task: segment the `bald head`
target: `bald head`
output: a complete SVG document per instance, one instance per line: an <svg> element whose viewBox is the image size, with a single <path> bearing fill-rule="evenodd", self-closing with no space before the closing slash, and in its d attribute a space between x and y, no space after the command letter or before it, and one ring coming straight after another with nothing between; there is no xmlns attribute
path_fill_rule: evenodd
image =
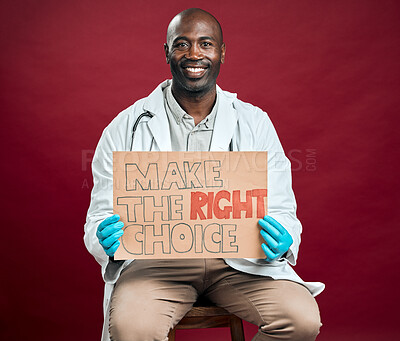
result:
<svg viewBox="0 0 400 341"><path fill-rule="evenodd" d="M211 93L215 97L216 81L219 73L220 65L225 61L225 45L223 42L222 31L219 23L211 14L203 10L196 8L191 8L180 13L173 18L168 27L167 36L167 42L164 46L166 61L170 66L173 79L172 85L172 89L175 95L179 92L188 96L198 96L201 94Z"/></svg>
<svg viewBox="0 0 400 341"><path fill-rule="evenodd" d="M186 25L190 24L194 25L198 22L203 22L208 25L215 28L218 35L217 37L222 45L223 39L223 35L221 26L217 19L213 15L206 11L199 8L191 8L183 11L178 14L173 18L169 24L167 31L167 35L166 40L170 47L176 34L177 30L181 25Z"/></svg>

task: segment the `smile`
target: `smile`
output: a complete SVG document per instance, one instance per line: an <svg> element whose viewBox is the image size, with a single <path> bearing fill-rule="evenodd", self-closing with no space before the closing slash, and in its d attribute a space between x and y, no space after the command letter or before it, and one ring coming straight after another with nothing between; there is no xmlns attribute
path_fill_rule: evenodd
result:
<svg viewBox="0 0 400 341"><path fill-rule="evenodd" d="M207 68L208 67L200 66L185 66L187 67L183 67L184 72L188 78L194 78L198 79L203 77L205 75Z"/></svg>
<svg viewBox="0 0 400 341"><path fill-rule="evenodd" d="M186 67L185 69L190 72L193 73L199 74L200 73L205 70L205 68L199 67Z"/></svg>

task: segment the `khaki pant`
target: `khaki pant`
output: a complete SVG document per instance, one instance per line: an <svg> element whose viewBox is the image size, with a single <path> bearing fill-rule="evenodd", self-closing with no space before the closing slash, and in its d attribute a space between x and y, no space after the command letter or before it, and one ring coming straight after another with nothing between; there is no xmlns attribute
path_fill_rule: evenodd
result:
<svg viewBox="0 0 400 341"><path fill-rule="evenodd" d="M315 300L306 288L299 284L284 280L274 280L268 277L252 275L240 272L230 267L221 259L174 259L172 260L135 260L123 271L115 286L111 301L110 314L110 333L112 341L166 341L168 333L191 308L199 294L206 296L209 300L241 318L259 326L259 330L252 341L283 340L315 340L321 326L318 307Z"/></svg>

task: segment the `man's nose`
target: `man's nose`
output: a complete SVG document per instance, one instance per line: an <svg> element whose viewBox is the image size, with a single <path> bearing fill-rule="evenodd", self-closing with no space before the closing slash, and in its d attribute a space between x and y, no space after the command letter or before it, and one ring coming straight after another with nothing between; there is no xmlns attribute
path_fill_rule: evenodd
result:
<svg viewBox="0 0 400 341"><path fill-rule="evenodd" d="M187 53L186 58L194 60L201 59L204 57L201 49L198 44L192 44Z"/></svg>

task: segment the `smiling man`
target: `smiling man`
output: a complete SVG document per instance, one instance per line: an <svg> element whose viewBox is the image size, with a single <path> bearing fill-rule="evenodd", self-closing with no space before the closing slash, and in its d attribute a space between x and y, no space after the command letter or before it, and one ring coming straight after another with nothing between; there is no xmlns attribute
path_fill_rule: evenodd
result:
<svg viewBox="0 0 400 341"><path fill-rule="evenodd" d="M222 90L216 84L221 65L226 57L221 26L211 14L200 9L188 9L175 16L168 26L167 41L164 45L166 60L171 69L172 79L163 82L147 97L138 101L115 118L104 131L98 144L92 164L94 185L85 227L85 244L102 267L102 273L106 283L104 305L105 320L102 340L166 341L168 333L190 309L200 295L251 323L258 325L259 329L253 340L314 340L319 332L320 322L318 307L313 297L323 290L323 283L303 282L290 265L295 265L300 242L301 225L296 216L296 204L291 185L291 170L274 128L266 113L253 105L240 101L235 95ZM259 221L260 233L266 242L253 246L264 250L264 259L188 259L116 261L112 258L119 246L124 227L118 215L112 215L112 151L144 151L268 151L268 215Z"/></svg>
<svg viewBox="0 0 400 341"><path fill-rule="evenodd" d="M222 30L218 22L211 15L206 12L198 10L188 10L177 16L171 22L167 31L167 42L164 46L166 55L166 59L170 66L173 79L171 88L175 99L186 112L195 119L195 124L197 124L210 113L215 103L216 97L216 82L220 69L220 64L224 62L225 56L225 45L223 42Z"/></svg>

